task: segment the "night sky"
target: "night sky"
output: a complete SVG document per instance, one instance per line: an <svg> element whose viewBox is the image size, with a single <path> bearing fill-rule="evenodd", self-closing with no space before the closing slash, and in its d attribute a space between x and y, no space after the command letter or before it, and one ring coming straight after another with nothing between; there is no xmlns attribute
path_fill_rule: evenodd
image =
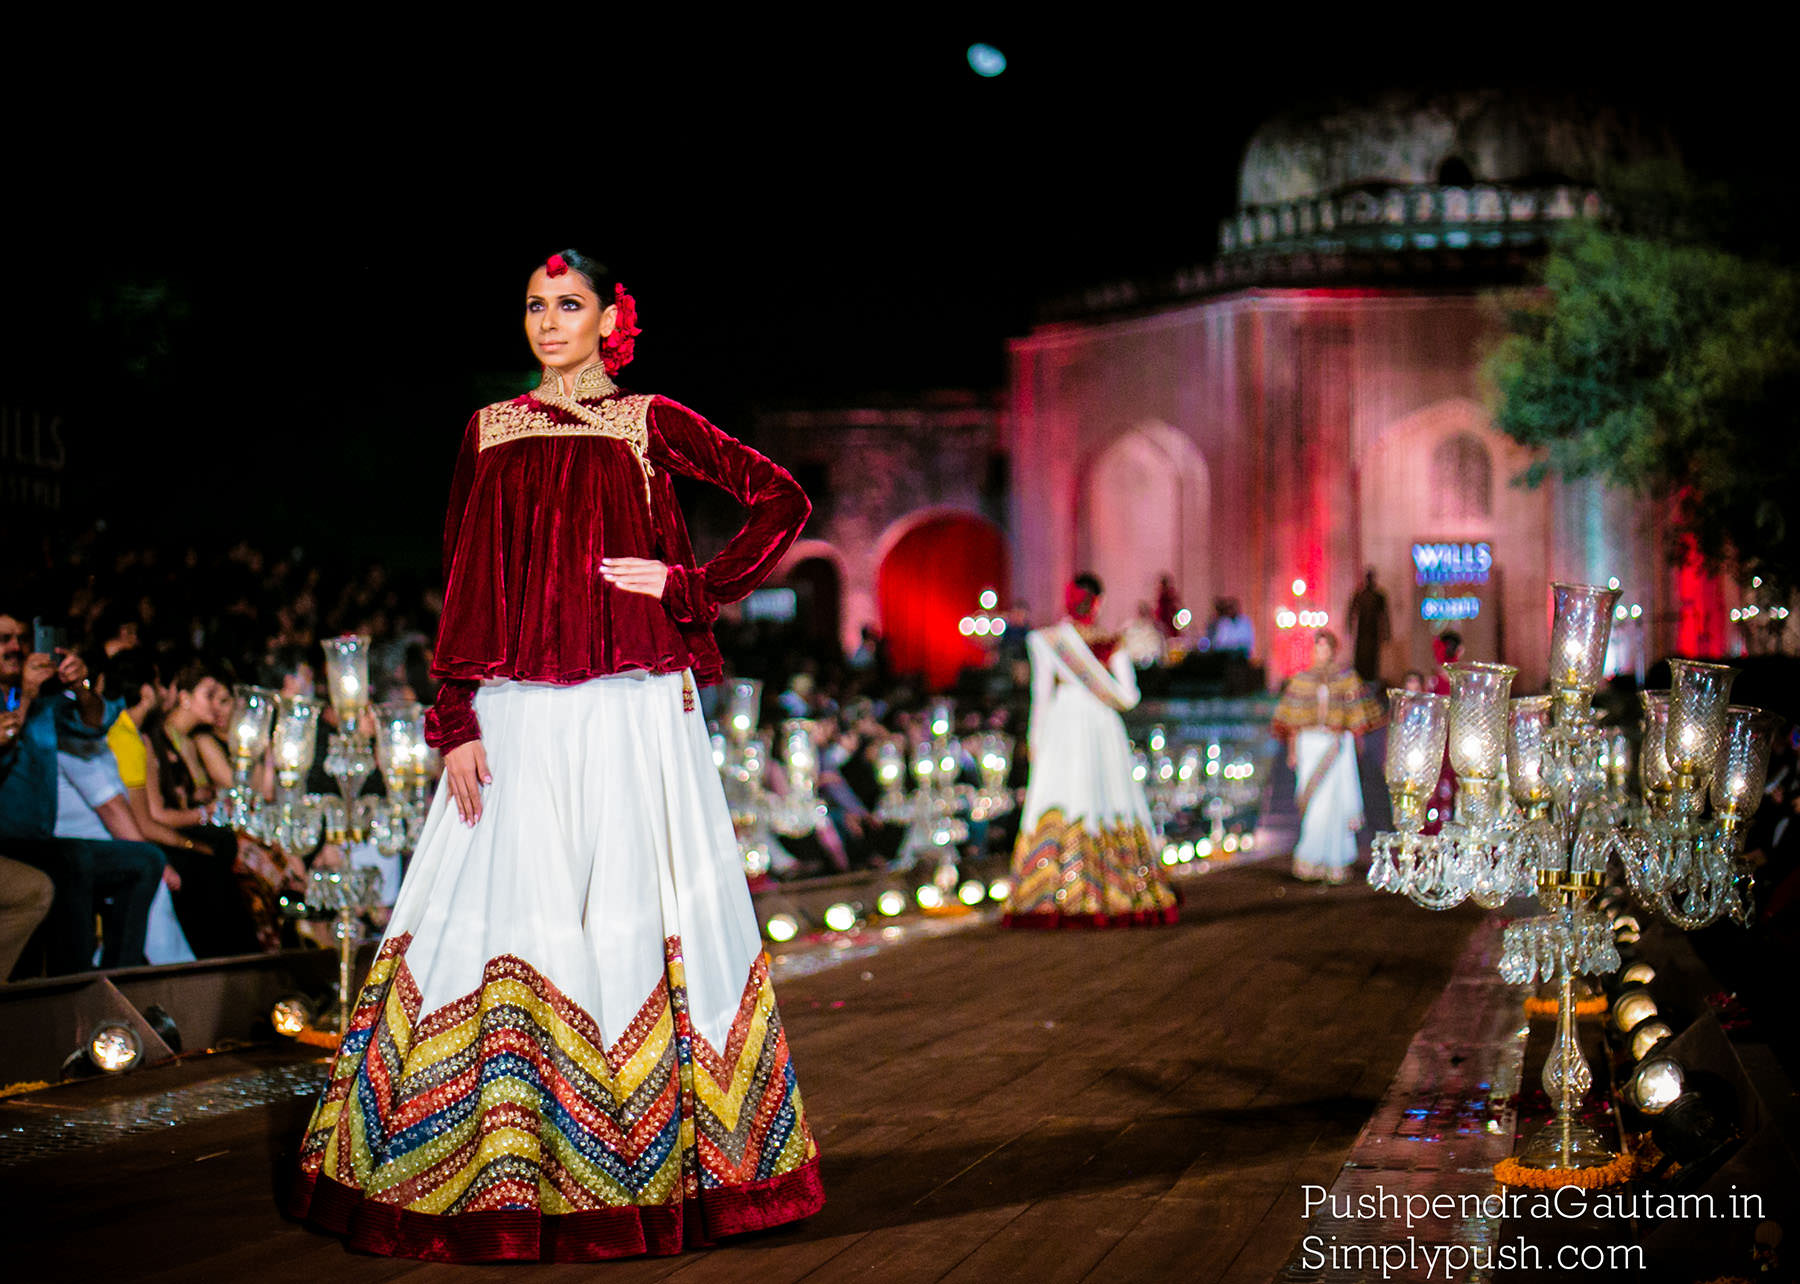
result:
<svg viewBox="0 0 1800 1284"><path fill-rule="evenodd" d="M527 373L518 302L529 268L565 243L591 249L617 266L639 300L644 334L624 383L673 396L741 433L753 407L1005 383L1005 338L1028 330L1038 301L1076 286L1210 258L1246 139L1262 119L1309 99L1388 85L1578 83L1667 115L1695 157L1720 168L1752 167L1792 155L1783 77L1739 50L1712 55L1684 35L1624 66L1614 33L1411 32L1405 42L1251 29L1119 30L919 20L870 11L855 29L687 28L639 37L572 9L589 34L560 47L541 31L462 33L460 54L444 54L417 32L350 29L187 45L165 30L14 47L7 86L9 231L0 251L0 405L62 415L70 444L66 515L105 514L114 528L332 542L402 560L429 557L451 458L466 416ZM963 52L976 39L1001 47L1011 66L993 81L974 76ZM1440 53L1421 65L1417 38L1436 38Z"/></svg>

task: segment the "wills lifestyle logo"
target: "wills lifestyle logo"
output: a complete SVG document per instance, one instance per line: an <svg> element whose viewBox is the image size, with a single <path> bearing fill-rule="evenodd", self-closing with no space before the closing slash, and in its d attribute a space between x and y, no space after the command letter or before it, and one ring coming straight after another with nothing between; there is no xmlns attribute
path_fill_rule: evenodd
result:
<svg viewBox="0 0 1800 1284"><path fill-rule="evenodd" d="M1479 584L1487 582L1493 565L1493 555L1490 542L1473 543L1433 542L1412 544L1411 551L1417 585L1448 584Z"/></svg>

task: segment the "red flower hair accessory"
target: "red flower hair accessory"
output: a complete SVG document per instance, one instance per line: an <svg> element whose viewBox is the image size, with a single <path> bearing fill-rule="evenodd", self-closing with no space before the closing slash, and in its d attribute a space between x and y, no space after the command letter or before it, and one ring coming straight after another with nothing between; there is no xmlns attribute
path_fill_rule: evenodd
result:
<svg viewBox="0 0 1800 1284"><path fill-rule="evenodd" d="M1065 588L1065 605L1068 615L1077 622L1085 624L1092 623L1097 603L1096 595L1072 580Z"/></svg>
<svg viewBox="0 0 1800 1284"><path fill-rule="evenodd" d="M633 359L636 337L642 332L637 324L637 306L634 298L621 283L616 283L615 288L616 323L613 331L602 341L600 353L604 368L609 375L615 374Z"/></svg>
<svg viewBox="0 0 1800 1284"><path fill-rule="evenodd" d="M565 274L569 271L569 267L565 259L559 254L553 254L545 263L546 275L551 278L555 278Z"/></svg>

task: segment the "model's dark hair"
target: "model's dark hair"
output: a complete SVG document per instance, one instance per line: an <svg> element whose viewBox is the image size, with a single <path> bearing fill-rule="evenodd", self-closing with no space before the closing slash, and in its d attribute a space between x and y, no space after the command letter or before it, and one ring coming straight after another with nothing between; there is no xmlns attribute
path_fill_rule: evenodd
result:
<svg viewBox="0 0 1800 1284"><path fill-rule="evenodd" d="M1315 632L1315 641L1324 641L1331 647L1334 657L1339 653L1341 644L1337 635L1329 629L1320 629Z"/></svg>
<svg viewBox="0 0 1800 1284"><path fill-rule="evenodd" d="M1459 657L1463 648L1463 638L1459 633L1453 630L1448 630L1440 635L1440 641L1443 647L1447 661L1454 661Z"/></svg>
<svg viewBox="0 0 1800 1284"><path fill-rule="evenodd" d="M575 248L566 248L557 252L556 256L561 258L572 270L580 274L594 293L601 309L615 302L614 293L619 279L606 264L594 256Z"/></svg>
<svg viewBox="0 0 1800 1284"><path fill-rule="evenodd" d="M1077 588L1096 598L1102 596L1104 591L1101 580L1091 572L1084 572L1075 576L1072 581L1073 585Z"/></svg>

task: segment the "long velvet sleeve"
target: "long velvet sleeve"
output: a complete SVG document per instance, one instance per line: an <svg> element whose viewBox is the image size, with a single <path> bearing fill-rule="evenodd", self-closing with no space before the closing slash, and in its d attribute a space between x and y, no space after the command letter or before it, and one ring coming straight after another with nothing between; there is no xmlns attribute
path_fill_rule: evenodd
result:
<svg viewBox="0 0 1800 1284"><path fill-rule="evenodd" d="M677 403L658 396L650 405L648 455L653 464L722 488L749 511L744 525L718 554L703 565L691 567L671 561L663 601L672 619L683 624L707 624L716 618L721 604L741 599L763 582L802 530L812 506L797 482L784 469Z"/></svg>
<svg viewBox="0 0 1800 1284"><path fill-rule="evenodd" d="M480 738L480 728L472 703L478 683L462 679L448 679L441 682L437 696L424 721L425 742L443 754L462 744ZM467 425L453 474L446 512L443 539L443 571L447 587L453 571L455 549L473 481L478 440L479 418L476 414Z"/></svg>
<svg viewBox="0 0 1800 1284"><path fill-rule="evenodd" d="M473 484L479 437L479 412L470 419L465 431L454 470L447 504L443 536L443 552L442 567L447 589L452 572L459 535Z"/></svg>

